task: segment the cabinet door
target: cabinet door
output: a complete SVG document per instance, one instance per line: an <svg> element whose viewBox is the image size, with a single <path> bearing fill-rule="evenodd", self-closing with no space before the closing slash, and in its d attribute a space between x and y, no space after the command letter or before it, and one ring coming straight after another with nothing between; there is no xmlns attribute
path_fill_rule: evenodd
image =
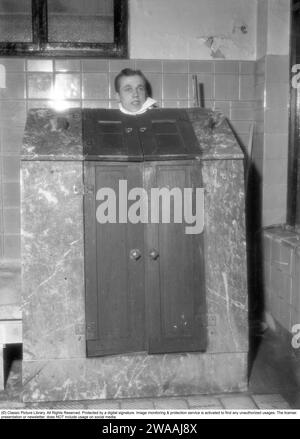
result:
<svg viewBox="0 0 300 439"><path fill-rule="evenodd" d="M203 234L185 234L186 223L172 223L173 206L171 210L171 223L165 223L149 223L146 227L145 270L148 343L148 353L185 352L206 350L206 312L203 255ZM182 163L177 165L158 164L145 167L145 182L150 200L152 188L179 188L184 194L184 188L201 187L201 174L200 165L187 165ZM162 210L168 208L166 199L160 206Z"/></svg>
<svg viewBox="0 0 300 439"><path fill-rule="evenodd" d="M84 145L83 150L85 156L87 160L95 161L99 160L104 161L109 161L134 162L143 160L143 154L136 126L136 119L129 116L125 115L118 110L96 109L87 108L83 110L83 141Z"/></svg>
<svg viewBox="0 0 300 439"><path fill-rule="evenodd" d="M144 340L144 312L145 308L144 297L144 259L143 255L144 237L144 224L131 224L123 217L123 222L119 223L119 180L127 180L128 190L133 187L142 187L142 171L139 165L133 164L119 164L113 165L94 162L85 162L85 184L88 192L85 196L85 264L86 298L87 340L87 355L92 356L140 351L145 349ZM113 189L116 195L116 223L106 223L100 224L95 216L100 203L98 190L102 188L108 188ZM126 196L121 194L123 202Z"/></svg>
<svg viewBox="0 0 300 439"><path fill-rule="evenodd" d="M164 160L184 160L191 159L199 155L201 151L199 147L199 143L196 136L187 114L185 110L181 109L157 109L146 112L144 118L137 119L137 123L141 123L138 132L143 151L145 161Z"/></svg>

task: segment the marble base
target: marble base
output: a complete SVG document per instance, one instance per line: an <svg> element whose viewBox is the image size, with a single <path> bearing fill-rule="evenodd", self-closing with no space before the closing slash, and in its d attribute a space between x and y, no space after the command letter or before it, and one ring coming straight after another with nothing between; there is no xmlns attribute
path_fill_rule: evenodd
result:
<svg viewBox="0 0 300 439"><path fill-rule="evenodd" d="M243 157L227 125L222 124L213 129L209 118L197 121L196 114L192 119L200 143L206 141L201 164L205 196L204 258L207 311L207 351L203 353L191 353L156 355L135 354L86 359L85 283L84 268L83 156L70 157L67 153L71 144L77 150L79 129L76 120L71 117L69 138L63 130L51 131L48 138L46 131L56 124L45 122L42 111L27 121L27 131L32 130L32 135L27 134L21 175L22 225L21 241L22 255L22 303L24 335L23 340L23 401L33 401L166 396L241 391L247 387L248 306L244 204L245 199ZM42 151L39 146L42 133L47 141ZM56 153L52 154L51 140L57 143Z"/></svg>
<svg viewBox="0 0 300 439"><path fill-rule="evenodd" d="M176 396L243 391L247 389L247 353L227 354L206 354L197 353L189 354L148 355L142 354L127 355L88 359L80 358L40 361L23 361L23 402L70 400L101 399Z"/></svg>

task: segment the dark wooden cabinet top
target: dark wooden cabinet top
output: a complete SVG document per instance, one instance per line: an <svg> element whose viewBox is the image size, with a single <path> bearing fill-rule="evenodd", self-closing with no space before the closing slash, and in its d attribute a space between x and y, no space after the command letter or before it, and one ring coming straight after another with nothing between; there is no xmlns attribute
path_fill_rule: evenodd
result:
<svg viewBox="0 0 300 439"><path fill-rule="evenodd" d="M105 160L136 161L159 160L190 159L200 155L201 151L191 123L187 115L186 111L174 109L160 109L150 110L141 115L133 116L124 114L117 110L83 110L83 139L84 155L87 160Z"/></svg>
<svg viewBox="0 0 300 439"><path fill-rule="evenodd" d="M203 160L244 159L244 154L229 124L223 115L208 109L197 108L185 109L153 109L140 116L125 115L118 110L106 109L87 109L71 108L61 112L48 108L31 109L28 113L22 147L22 160L66 160L135 161L192 159L197 158Z"/></svg>

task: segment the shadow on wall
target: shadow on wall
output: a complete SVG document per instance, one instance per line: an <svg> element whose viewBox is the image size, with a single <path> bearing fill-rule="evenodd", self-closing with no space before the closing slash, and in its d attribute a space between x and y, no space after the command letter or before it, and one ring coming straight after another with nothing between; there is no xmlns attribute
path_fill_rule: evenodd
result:
<svg viewBox="0 0 300 439"><path fill-rule="evenodd" d="M8 377L11 372L12 367L15 362L20 362L22 359L22 344L18 343L20 344L8 344L4 350L4 356L5 354L4 363L5 367L4 368L4 382L6 385ZM13 372L15 372L16 365L14 365L14 369ZM20 377L16 377L15 379L20 379Z"/></svg>
<svg viewBox="0 0 300 439"><path fill-rule="evenodd" d="M250 374L260 344L262 332L262 323L264 320L264 313L265 309L263 283L263 255L261 227L262 227L262 207L261 184L261 177L252 161L249 160L248 169L248 178L246 184L246 218L248 265L248 280L249 302L249 368L248 373Z"/></svg>
<svg viewBox="0 0 300 439"><path fill-rule="evenodd" d="M262 323L264 320L264 315L265 305L264 300L263 267L263 254L261 229L262 227L262 214L261 177L251 157L252 145L252 135L250 131L248 149L244 144L236 132L233 125L228 121L245 155L245 204L247 255L248 289L249 323L249 350L248 377L249 377L260 345L262 332Z"/></svg>

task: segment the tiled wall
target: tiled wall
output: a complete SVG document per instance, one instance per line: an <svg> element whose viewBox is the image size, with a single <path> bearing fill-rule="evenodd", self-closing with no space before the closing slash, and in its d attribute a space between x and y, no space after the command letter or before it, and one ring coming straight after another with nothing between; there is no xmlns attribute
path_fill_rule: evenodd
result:
<svg viewBox="0 0 300 439"><path fill-rule="evenodd" d="M180 61L142 60L100 60L90 59L78 60L68 59L46 60L1 58L0 63L6 67L6 89L0 89L0 141L1 149L0 236L0 259L20 259L20 208L19 169L20 151L27 109L34 107L41 107L51 105L51 98L64 99L69 106L115 108L117 104L114 97L113 81L115 76L122 68L130 66L141 69L149 79L153 89L153 95L162 107L189 107L194 105L192 79L192 74L197 74L199 83L204 85L205 106L221 109L230 119L240 139L247 144L249 135L249 129L253 116L254 101L255 61Z"/></svg>
<svg viewBox="0 0 300 439"><path fill-rule="evenodd" d="M261 185L263 207L262 214L262 225L265 226L275 224L285 223L286 219L287 176L289 113L289 57L284 55L267 55L256 62L255 89L256 104L255 111L255 131L253 149L253 158L258 172L262 178L262 187Z"/></svg>
<svg viewBox="0 0 300 439"><path fill-rule="evenodd" d="M286 218L288 142L289 116L289 57L285 55L267 55L256 62L255 87L256 106L255 111L255 133L253 147L253 157L256 170L259 176L257 180L261 185L260 189L262 198L262 211L260 227L282 224L282 226L267 228L261 233L261 227L256 236L257 251L255 265L258 271L262 268L262 283L257 294L262 296L261 302L264 311L268 312L282 328L290 332L294 324L300 323L300 234L285 226ZM262 245L260 248L260 236L262 240Z"/></svg>
<svg viewBox="0 0 300 439"><path fill-rule="evenodd" d="M264 267L264 288L265 310L270 313L277 322L285 329L290 332L294 324L300 324L300 234L290 231L283 228L273 228L265 230L263 239L264 249L263 265Z"/></svg>
<svg viewBox="0 0 300 439"><path fill-rule="evenodd" d="M0 89L0 185L0 260L20 259L20 199L19 176L20 150L27 110L33 107L41 107L51 105L54 98L64 99L67 106L115 108L117 103L114 98L113 80L117 72L127 66L143 70L152 85L154 96L162 107L189 107L194 105L192 81L192 75L197 74L198 82L203 84L206 108L221 109L230 120L241 141L248 146L250 124L255 120L255 132L253 146L253 156L255 167L261 178L261 190L263 197L263 225L285 222L288 121L288 58L284 56L274 56L268 55L258 61L220 61L102 60L72 60L0 59L0 63L6 67L6 89ZM270 246L266 240L265 259L264 265L266 276L267 308L286 329L299 316L299 282L300 258L296 250L288 250L293 261L288 273L284 272L286 265L276 264L278 251L281 259L286 252L285 245L277 251L278 244L277 237L272 245L272 257L269 250Z"/></svg>

